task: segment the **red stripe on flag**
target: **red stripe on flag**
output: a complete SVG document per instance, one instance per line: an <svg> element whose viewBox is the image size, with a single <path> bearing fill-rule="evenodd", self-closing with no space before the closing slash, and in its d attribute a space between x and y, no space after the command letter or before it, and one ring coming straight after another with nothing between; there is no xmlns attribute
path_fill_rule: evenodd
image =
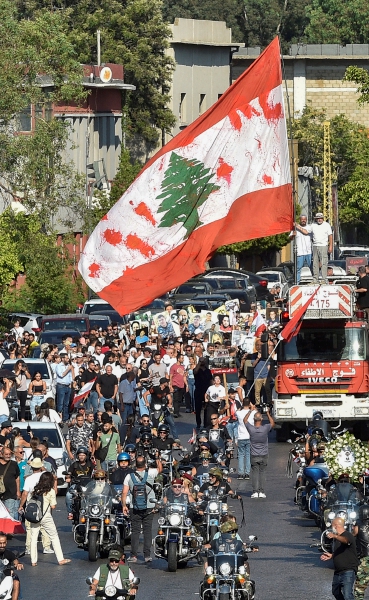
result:
<svg viewBox="0 0 369 600"><path fill-rule="evenodd" d="M312 295L304 305L300 307L293 317L285 327L280 333L278 337L288 342L296 335L297 335L301 327L303 317L307 309L312 302L320 287L319 285L315 291Z"/></svg>
<svg viewBox="0 0 369 600"><path fill-rule="evenodd" d="M104 288L98 295L112 304L120 314L124 315L143 306L190 278L205 271L205 263L220 246L239 241L282 233L289 230L292 216L291 185L287 184L278 188L264 189L244 195L235 201L226 217L195 230L186 241L158 259L126 271L123 275Z"/></svg>

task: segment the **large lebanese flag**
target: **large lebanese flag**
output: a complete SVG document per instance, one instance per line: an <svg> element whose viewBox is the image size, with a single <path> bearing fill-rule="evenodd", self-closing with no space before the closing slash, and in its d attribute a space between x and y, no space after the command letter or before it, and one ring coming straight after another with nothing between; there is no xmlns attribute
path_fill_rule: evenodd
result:
<svg viewBox="0 0 369 600"><path fill-rule="evenodd" d="M88 285L102 298L110 302L120 314L126 314L143 306L191 277L204 271L206 261L222 245L290 231L293 223L289 159L283 97L279 42L277 37L241 77L236 81L208 111L175 137L148 162L130 187L97 226L87 243L79 264L80 271Z"/></svg>

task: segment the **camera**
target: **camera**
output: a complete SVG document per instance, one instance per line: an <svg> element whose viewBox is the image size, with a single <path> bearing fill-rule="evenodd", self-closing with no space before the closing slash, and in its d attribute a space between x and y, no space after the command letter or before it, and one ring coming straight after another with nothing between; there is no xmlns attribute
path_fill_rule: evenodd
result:
<svg viewBox="0 0 369 600"><path fill-rule="evenodd" d="M257 408L261 414L266 414L268 410L271 411L272 407L272 405L265 403L260 403Z"/></svg>

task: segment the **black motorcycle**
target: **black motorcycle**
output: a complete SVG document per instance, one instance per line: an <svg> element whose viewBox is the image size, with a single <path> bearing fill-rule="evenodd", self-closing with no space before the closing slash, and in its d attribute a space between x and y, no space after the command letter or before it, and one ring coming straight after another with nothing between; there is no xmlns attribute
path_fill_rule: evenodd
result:
<svg viewBox="0 0 369 600"><path fill-rule="evenodd" d="M125 545L130 542L131 534L131 523L130 516L124 514L122 505L121 500L123 484L118 485L113 486L116 491L116 496L113 500L113 510L115 517L115 524L119 527L120 535L121 545ZM130 505L130 495L128 495L126 503L129 508Z"/></svg>
<svg viewBox="0 0 369 600"><path fill-rule="evenodd" d="M255 593L255 583L250 579L247 567L245 565L245 559L248 553L255 551L259 547L252 543L257 539L255 536L249 536L249 543L245 545L238 552L231 551L230 544L220 545L219 550L217 553L212 550L207 550L206 555L208 564L203 582L200 585L200 600L253 600ZM242 543L238 541L238 546Z"/></svg>
<svg viewBox="0 0 369 600"><path fill-rule="evenodd" d="M71 484L69 488L69 492L72 496L72 509L71 511L73 516L72 521L73 525L77 525L79 522L81 506L81 499L83 494L86 490L88 485L91 481L91 477L87 476L82 476L71 479Z"/></svg>
<svg viewBox="0 0 369 600"><path fill-rule="evenodd" d="M105 586L105 589L101 590L96 590L95 594L95 598L101 598L101 600L135 600L136 595L130 593L130 591L126 589L121 589L117 588L113 585ZM138 586L140 582L140 578L136 577L132 580L132 585ZM86 582L90 587L92 583L92 577L86 578Z"/></svg>

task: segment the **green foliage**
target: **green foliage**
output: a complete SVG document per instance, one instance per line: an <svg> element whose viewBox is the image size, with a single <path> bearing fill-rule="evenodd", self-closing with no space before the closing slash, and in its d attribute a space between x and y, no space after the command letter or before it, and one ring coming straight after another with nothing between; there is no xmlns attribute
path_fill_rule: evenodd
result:
<svg viewBox="0 0 369 600"><path fill-rule="evenodd" d="M0 248L0 294L3 295L7 287L15 277L22 269L22 263L19 257L17 245L12 236L8 228L8 224L4 222L0 215L0 237L1 241Z"/></svg>
<svg viewBox="0 0 369 600"><path fill-rule="evenodd" d="M11 310L33 311L44 313L60 313L74 311L78 298L80 283L75 281L72 275L72 263L65 246L56 246L54 235L46 235L36 216L15 215L12 211L8 210L0 216L0 229L8 232L7 236L15 252L16 259L11 277L6 281L7 285L21 271L26 273L27 277L25 285L18 291L11 287L3 297L5 307Z"/></svg>
<svg viewBox="0 0 369 600"><path fill-rule="evenodd" d="M223 246L216 251L221 254L234 254L238 255L242 254L244 256L261 255L267 265L270 263L273 254L285 246L289 243L289 233L254 239Z"/></svg>
<svg viewBox="0 0 369 600"><path fill-rule="evenodd" d="M190 159L182 158L174 152L172 152L167 170L166 170L162 185L162 193L156 197L163 200L160 205L157 213L165 213L161 220L159 227L170 227L181 222L186 230L185 240L198 227L202 224L199 217L198 209L208 198L211 193L219 189L219 187L211 181L213 174L209 168L205 168L204 164L195 159Z"/></svg>
<svg viewBox="0 0 369 600"><path fill-rule="evenodd" d="M129 150L122 148L119 167L115 178L113 181L109 195L105 191L95 193L94 198L95 201L93 207L88 216L88 231L92 231L101 220L129 187L140 171L142 167L141 163L137 161L132 162Z"/></svg>
<svg viewBox="0 0 369 600"><path fill-rule="evenodd" d="M169 45L170 31L162 16L160 0L82 0L78 2L74 0L16 0L24 16L33 15L36 9L44 7L56 7L69 28L69 40L76 50L78 58L82 63L96 64L97 56L96 31L101 30L101 61L124 64L125 82L136 86L136 92L127 92L124 99L125 109L127 113L126 132L131 141L136 141L138 136L144 140L145 145L137 150L146 158L149 151L155 148L159 140L159 130L170 131L176 119L168 108L171 77L174 66L173 61L165 52Z"/></svg>
<svg viewBox="0 0 369 600"><path fill-rule="evenodd" d="M357 43L362 44L368 42L369 13L369 4L363 0L312 0L306 10L306 14L309 20L305 30L305 38L308 43L333 43L345 45L351 43Z"/></svg>
<svg viewBox="0 0 369 600"><path fill-rule="evenodd" d="M351 66L346 69L345 75L343 81L350 81L356 83L358 86L357 92L360 94L358 101L361 105L369 102L369 76L368 71L362 68L355 66Z"/></svg>
<svg viewBox="0 0 369 600"><path fill-rule="evenodd" d="M168 23L173 23L176 18L223 21L232 29L232 41L239 42L244 42L245 17L243 0L174 0L163 0L163 17Z"/></svg>

